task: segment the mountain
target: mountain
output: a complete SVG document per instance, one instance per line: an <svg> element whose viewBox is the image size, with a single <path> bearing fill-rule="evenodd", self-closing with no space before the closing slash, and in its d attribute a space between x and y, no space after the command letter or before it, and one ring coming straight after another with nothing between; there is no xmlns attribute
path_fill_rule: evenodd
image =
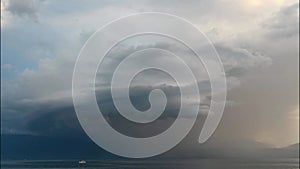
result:
<svg viewBox="0 0 300 169"><path fill-rule="evenodd" d="M271 150L270 151L270 155L271 153L273 157L291 158L299 158L299 143L295 144L285 147Z"/></svg>

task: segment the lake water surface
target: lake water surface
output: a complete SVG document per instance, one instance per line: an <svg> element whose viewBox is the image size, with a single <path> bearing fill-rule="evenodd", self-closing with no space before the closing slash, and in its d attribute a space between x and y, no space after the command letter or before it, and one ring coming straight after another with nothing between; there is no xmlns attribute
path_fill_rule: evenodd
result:
<svg viewBox="0 0 300 169"><path fill-rule="evenodd" d="M22 161L1 161L1 168L10 169L16 168L17 169L42 168L59 168L63 169L70 168L108 169L299 169L299 159L281 159L255 160L251 159L251 160L213 159L178 159L174 160L91 160L87 160L87 164L79 166L78 161L73 160L57 161L30 161L26 160Z"/></svg>

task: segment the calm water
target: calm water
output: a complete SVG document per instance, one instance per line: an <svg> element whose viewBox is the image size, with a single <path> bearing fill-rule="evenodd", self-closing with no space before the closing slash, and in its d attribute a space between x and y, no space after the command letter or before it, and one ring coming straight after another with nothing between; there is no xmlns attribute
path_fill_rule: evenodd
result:
<svg viewBox="0 0 300 169"><path fill-rule="evenodd" d="M59 168L63 169L70 168L86 168L91 169L95 168L104 169L163 169L299 169L299 159L287 159L265 160L241 160L207 159L199 159L195 160L158 160L154 161L126 160L116 160L94 161L89 161L83 166L79 166L77 161L1 161L1 168L5 168L10 169L14 168L18 169L41 168Z"/></svg>

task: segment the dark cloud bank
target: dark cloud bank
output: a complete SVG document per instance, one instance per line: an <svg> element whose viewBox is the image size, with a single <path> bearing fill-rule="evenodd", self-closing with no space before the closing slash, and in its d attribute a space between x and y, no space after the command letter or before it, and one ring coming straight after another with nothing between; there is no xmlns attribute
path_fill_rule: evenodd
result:
<svg viewBox="0 0 300 169"><path fill-rule="evenodd" d="M275 123L279 125L285 125L289 121L284 121L286 114L282 114L287 108L293 109L297 95L294 91L287 90L295 87L296 82L290 73L296 74L294 70L286 69L282 71L282 63L287 67L293 63L291 67L297 67L295 60L295 52L284 58L284 62L274 62L270 71L256 65L262 62L269 62L268 58L250 50L229 47L224 44L216 44L217 49L224 60L227 77L237 79L248 73L247 78L241 80L241 84L228 92L228 100L222 121L213 137L206 144L198 144L197 140L205 118L209 104L209 94L201 104L201 111L191 133L177 146L168 152L156 158L201 158L234 157L298 157L299 144L279 149L252 139L259 129L258 118L262 121L264 127L268 128L268 123ZM67 99L53 101L35 100L34 90L44 85L37 82L42 79L42 75L32 79L35 84L29 84L27 75L19 85L5 84L8 92L1 108L1 143L1 159L87 159L120 158L103 150L90 140L81 127L78 121L73 107L71 103L70 92L66 94ZM147 99L150 90L154 88L160 88L168 94L168 107L158 121L145 126L139 126L139 124L132 123L118 115L107 89L100 91L98 99L107 121L117 130L131 136L144 137L162 132L171 125L178 112L178 90L176 86L164 84L153 86L136 86L132 88L131 97L133 103L139 110L146 110L149 106ZM275 16L261 25L266 32L265 36L272 41L279 38L289 39L298 36L299 27L295 23L295 11L300 8L298 3L282 9ZM35 4L24 4L19 2L11 1L7 9L15 15L25 16L37 21L36 13L39 9ZM73 61L68 61L65 66L63 61L58 68L63 72L64 76L51 79L51 73L43 79L50 84L60 81L71 81L63 77L71 77ZM70 87L70 82L54 89L60 91ZM206 81L199 82L201 88L207 89L209 85ZM272 120L266 116L270 115L278 117ZM271 97L275 98L280 95L280 99L267 100ZM260 94L253 96L252 94L258 90ZM230 61L239 62L235 66ZM274 108L265 110L265 106ZM291 81L291 85L284 82ZM279 128L276 132L283 132ZM19 92L25 89L29 91ZM281 90L283 85L285 90ZM271 114L264 113L271 112Z"/></svg>

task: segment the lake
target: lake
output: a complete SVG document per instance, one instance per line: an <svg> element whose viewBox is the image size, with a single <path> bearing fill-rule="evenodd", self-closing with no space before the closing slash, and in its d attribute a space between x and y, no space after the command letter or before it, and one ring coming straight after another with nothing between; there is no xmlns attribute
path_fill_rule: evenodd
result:
<svg viewBox="0 0 300 169"><path fill-rule="evenodd" d="M299 158L294 159L273 159L263 160L245 159L241 160L225 159L187 159L165 160L87 160L87 163L83 165L79 165L77 161L73 160L69 160L53 161L52 160L46 161L32 161L28 160L16 161L1 161L1 168L7 169L11 169L15 168L18 169L41 168L59 168L63 169L68 168L87 168L91 169L95 168L100 169L160 169L222 169L299 169Z"/></svg>

